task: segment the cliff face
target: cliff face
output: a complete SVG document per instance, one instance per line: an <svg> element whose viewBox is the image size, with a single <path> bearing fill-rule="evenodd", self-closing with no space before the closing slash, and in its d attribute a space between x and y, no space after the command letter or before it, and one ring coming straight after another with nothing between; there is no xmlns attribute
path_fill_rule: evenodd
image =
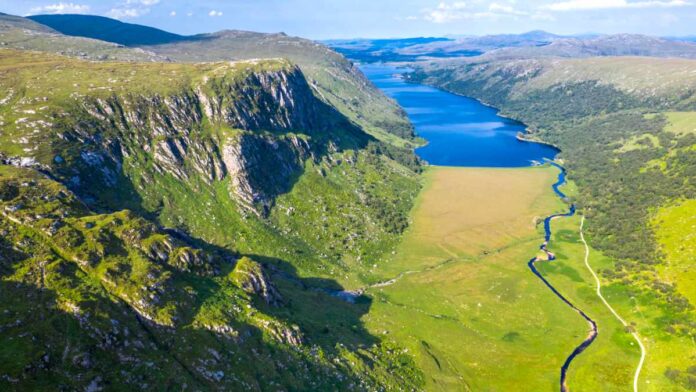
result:
<svg viewBox="0 0 696 392"><path fill-rule="evenodd" d="M300 175L307 159L317 160L326 151L329 141L333 147L347 141L352 148L369 139L335 111L316 98L297 67L284 63L278 69L251 71L240 76L217 70L203 76L201 82L170 95L116 94L103 98L90 98L83 100L64 116L64 120L56 125L60 138L54 141L55 159L49 163L52 172L63 178L77 193L96 198L94 184L112 189L139 176L148 183L153 175L170 176L182 182L197 177L209 184L230 179L229 191L241 207L262 216L268 213L277 195L288 191L293 179Z"/></svg>

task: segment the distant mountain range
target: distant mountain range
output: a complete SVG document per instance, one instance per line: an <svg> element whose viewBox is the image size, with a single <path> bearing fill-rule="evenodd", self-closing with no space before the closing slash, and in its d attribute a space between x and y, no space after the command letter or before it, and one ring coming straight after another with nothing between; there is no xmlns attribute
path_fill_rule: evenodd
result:
<svg viewBox="0 0 696 392"><path fill-rule="evenodd" d="M696 58L696 44L690 42L678 41L636 34L615 34L586 39L574 38L568 38L556 39L546 45L538 46L506 47L489 52L485 55L497 58L565 57L625 56L667 57L684 58Z"/></svg>
<svg viewBox="0 0 696 392"><path fill-rule="evenodd" d="M350 58L362 62L389 61L414 61L432 58L472 57L482 55L504 58L522 58L542 56L575 57L608 56L640 56L663 57L696 58L696 46L689 37L681 38L661 38L635 34L623 34L609 35L585 34L574 36L564 36L537 30L519 34L506 34L479 36L469 36L453 38L415 38L409 39L375 40L366 39L325 41L325 43Z"/></svg>

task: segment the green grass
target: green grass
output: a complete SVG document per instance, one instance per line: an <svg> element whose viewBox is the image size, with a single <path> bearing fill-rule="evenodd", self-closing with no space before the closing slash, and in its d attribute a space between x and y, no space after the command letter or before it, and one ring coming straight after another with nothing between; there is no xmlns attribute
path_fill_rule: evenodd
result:
<svg viewBox="0 0 696 392"><path fill-rule="evenodd" d="M696 112L667 112L663 114L667 117L667 126L665 127L665 131L673 133L680 136L691 134L696 134Z"/></svg>
<svg viewBox="0 0 696 392"><path fill-rule="evenodd" d="M675 284L678 291L682 293L692 303L696 303L696 200L677 201L656 211L651 222L656 233L657 240L662 251L665 255L666 261L664 265L660 266L660 275L668 282Z"/></svg>
<svg viewBox="0 0 696 392"><path fill-rule="evenodd" d="M647 338L649 355L641 385L648 390L685 390L696 386L694 347L694 302L685 294L690 293L689 284L678 279L690 280L690 274L679 268L674 258L685 245L681 240L692 231L675 205L694 198L694 163L696 140L693 132L694 77L694 60L621 57L599 57L584 59L532 59L505 61L480 59L455 60L427 65L410 76L414 80L427 82L454 92L477 98L501 109L504 114L528 124L537 138L560 147L570 177L578 187L574 199L587 216L586 235L595 252L603 252L607 267L601 269L601 276L622 315L635 322L641 336Z"/></svg>
<svg viewBox="0 0 696 392"><path fill-rule="evenodd" d="M511 390L523 385L526 390L558 390L560 365L588 333L587 324L548 290L528 269L527 261L536 254L544 235L541 226L536 224L542 217L566 208L550 190L558 171L549 167L526 169L487 169L429 168L424 177L424 188L412 213L412 222L394 256L377 264L372 281L397 280L369 288L367 293L374 297L373 308L363 318L369 330L408 348L425 374L427 390ZM569 372L568 386L577 391L630 391L640 352L628 330L613 316L596 295L594 279L584 264L585 249L579 238L580 216L553 220L550 248L557 256L556 261L539 263L539 269L563 295L583 310L599 324L599 335L593 344L573 362ZM602 277L604 296L627 322L638 332L647 348L648 355L640 379L640 390L654 391L671 390L677 386L665 375L676 369L684 380L694 358L685 347L693 344L687 335L675 335L664 330L666 320L673 316L670 309L661 305L645 291L635 292L631 285ZM613 270L616 262L592 247L589 262L597 274ZM571 181L563 189L575 198L576 186Z"/></svg>
<svg viewBox="0 0 696 392"><path fill-rule="evenodd" d="M378 265L380 280L401 275L395 283L367 290L375 298L373 308L364 318L369 330L408 347L427 376L426 390L512 390L524 385L525 390L557 390L560 366L570 352L586 336L587 328L583 320L553 295L528 269L527 263L537 252L544 235L537 223L542 217L565 208L549 188L556 178L557 170L547 167L526 169L480 169L430 168L425 176L425 187L412 213L412 224L393 257ZM592 390L593 386L602 385L604 390L625 390L630 382L630 366L636 351L618 346L628 344L620 332L602 336L592 350L595 354L590 362L573 368L579 378L571 377L572 389ZM590 290L588 274L561 257L561 262L541 267L571 295ZM620 329L601 307L597 299L584 294L581 303L599 312L598 318L606 331ZM562 226L557 237L573 242L573 249L559 245L559 254L577 252L577 231L569 233ZM603 363L608 357L612 366L601 372ZM590 375L591 381L577 381Z"/></svg>

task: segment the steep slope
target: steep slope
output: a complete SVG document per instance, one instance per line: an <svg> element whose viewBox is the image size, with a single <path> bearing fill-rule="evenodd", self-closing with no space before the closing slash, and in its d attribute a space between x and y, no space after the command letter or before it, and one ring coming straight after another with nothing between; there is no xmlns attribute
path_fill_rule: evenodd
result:
<svg viewBox="0 0 696 392"><path fill-rule="evenodd" d="M423 381L408 356L388 342L382 342L361 328L359 319L371 306L365 297L351 305L333 296L346 286L357 285L373 258L391 250L407 222L405 217L419 187L414 173L388 157L389 147L371 137L315 95L299 68L283 59L199 64L86 62L53 55L2 49L0 53L0 83L6 94L0 100L1 260L4 345L1 385L12 390L61 386L68 389L103 388L131 389L163 385L188 385L195 389L273 389L279 385L300 390L395 388L415 388ZM28 301L40 304L38 312Z"/></svg>
<svg viewBox="0 0 696 392"><path fill-rule="evenodd" d="M532 131L530 138L554 144L563 149L561 154L572 180L578 185L577 206L586 217L590 244L614 259L614 268L601 271L608 291L615 294L614 304L621 306L641 336L648 339L649 355L643 377L658 389L689 388L691 382L687 371L694 363L686 348L696 334L694 305L684 295L690 292L668 273L673 257L685 248L672 249L674 241L688 242L693 230L680 230L680 239L670 238L670 246L661 249L671 257L667 261L657 247L656 236L663 244L665 236L660 230L672 230L670 221L658 226L654 214L696 197L696 138L690 126L672 125L678 118L690 119L696 111L696 61L683 59L660 59L641 57L596 57L587 59L527 59L507 61L465 61L425 65L411 75L411 80L425 82L462 94L474 97L501 109L505 115L524 121Z"/></svg>
<svg viewBox="0 0 696 392"><path fill-rule="evenodd" d="M241 31L229 31L185 37L175 36L163 36L164 32L139 25L125 24L104 18L95 19L70 15L40 16L32 17L38 21L44 21L62 33L70 35L74 34L141 47L175 61L189 62L235 60L262 58L286 58L299 65L323 100L334 107L373 136L397 146L410 145L414 137L412 128L404 113L397 104L387 98L366 79L359 70L339 54L316 42L282 34L265 34ZM88 28L81 28L86 23Z"/></svg>

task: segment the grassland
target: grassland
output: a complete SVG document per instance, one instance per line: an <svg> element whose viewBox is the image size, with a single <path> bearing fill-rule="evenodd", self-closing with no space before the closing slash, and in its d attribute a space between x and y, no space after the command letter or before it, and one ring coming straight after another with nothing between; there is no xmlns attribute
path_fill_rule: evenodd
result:
<svg viewBox="0 0 696 392"><path fill-rule="evenodd" d="M655 214L652 220L661 249L666 258L666 263L659 268L660 273L665 280L676 285L677 290L687 297L691 303L696 303L696 199L677 202L659 209Z"/></svg>
<svg viewBox="0 0 696 392"><path fill-rule="evenodd" d="M560 366L570 352L587 335L587 327L578 315L556 298L528 269L527 261L536 254L543 237L543 229L539 223L544 216L567 209L550 189L558 174L555 168L538 168L510 169L431 168L424 175L425 186L412 213L412 223L394 256L379 266L381 280L398 277L390 282L373 286L368 292L375 297L370 313L363 317L369 330L406 346L426 375L426 388L430 390L485 390L496 391L517 390L552 391L558 389ZM572 390L628 390L639 355L637 347L631 345L631 337L593 294L592 277L583 264L584 250L578 239L578 219L555 219L551 249L559 257L557 262L540 264L540 268L561 291L598 321L600 328L600 338L572 365L569 382ZM566 191L574 191L572 183Z"/></svg>

